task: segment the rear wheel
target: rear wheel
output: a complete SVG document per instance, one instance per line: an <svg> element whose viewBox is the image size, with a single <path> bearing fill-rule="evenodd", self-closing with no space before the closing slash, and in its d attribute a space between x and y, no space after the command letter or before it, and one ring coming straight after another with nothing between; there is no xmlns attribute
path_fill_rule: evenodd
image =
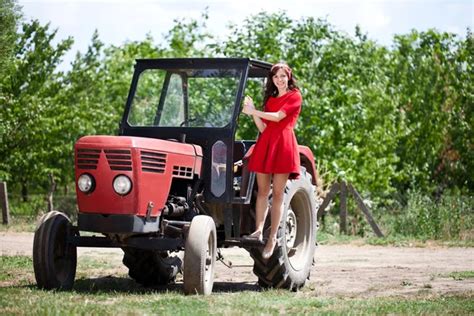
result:
<svg viewBox="0 0 474 316"><path fill-rule="evenodd" d="M68 243L68 237L74 235L72 225L68 217L64 214L56 211L52 211L44 215L41 219L35 232L33 246L33 262L36 282L39 288L46 289L57 289L68 290L73 287L75 277L77 261L77 252L76 247Z"/></svg>
<svg viewBox="0 0 474 316"><path fill-rule="evenodd" d="M181 271L182 265L181 259L177 256L170 256L167 251L162 252L132 248L123 248L124 253L123 262L129 269L129 276L134 279L138 283L147 286L165 285L174 282L177 274Z"/></svg>
<svg viewBox="0 0 474 316"><path fill-rule="evenodd" d="M211 293L213 288L215 263L217 252L216 233L216 229L214 221L211 217L203 215L199 215L194 217L191 223L185 245L184 266L184 290L185 294L202 294L207 295Z"/></svg>
<svg viewBox="0 0 474 316"><path fill-rule="evenodd" d="M314 188L311 182L311 175L304 170L302 170L300 179L288 181L285 190L284 200L283 204L284 210L277 236L278 242L272 257L267 260L263 259L261 255L261 249L254 248L249 251L254 261L254 272L259 279L259 284L264 287L268 287L285 288L295 290L303 286L309 277L316 245L316 230L317 224L316 211L316 202Z"/></svg>

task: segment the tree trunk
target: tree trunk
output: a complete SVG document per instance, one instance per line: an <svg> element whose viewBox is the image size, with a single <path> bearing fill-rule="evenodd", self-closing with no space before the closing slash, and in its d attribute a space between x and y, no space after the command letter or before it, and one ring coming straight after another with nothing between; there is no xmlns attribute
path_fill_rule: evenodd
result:
<svg viewBox="0 0 474 316"><path fill-rule="evenodd" d="M24 202L28 202L28 189L26 180L23 179L21 185L21 189L22 201Z"/></svg>
<svg viewBox="0 0 474 316"><path fill-rule="evenodd" d="M47 199L48 205L48 211L50 212L54 210L53 199L53 195L56 189L57 184L54 179L54 177L52 173L49 174L50 181L50 185L51 183L50 189L48 193Z"/></svg>
<svg viewBox="0 0 474 316"><path fill-rule="evenodd" d="M7 187L7 183L5 182L0 182L0 206L2 209L2 222L4 225L8 225L10 220L9 207L8 198Z"/></svg>

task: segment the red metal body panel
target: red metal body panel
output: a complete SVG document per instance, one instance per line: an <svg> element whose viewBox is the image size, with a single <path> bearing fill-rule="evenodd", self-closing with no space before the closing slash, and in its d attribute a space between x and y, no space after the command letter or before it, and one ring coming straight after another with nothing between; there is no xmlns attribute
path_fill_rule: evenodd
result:
<svg viewBox="0 0 474 316"><path fill-rule="evenodd" d="M301 163L312 176L312 182L315 186L318 183L316 183L318 175L315 165L315 161L314 156L310 148L306 146L299 145L298 147L301 159Z"/></svg>
<svg viewBox="0 0 474 316"><path fill-rule="evenodd" d="M84 173L88 173L94 177L96 184L94 191L88 194L79 191L76 184L76 189L79 211L83 213L136 215L145 216L150 202L154 205L150 216L158 216L166 203L171 184L173 178L193 179L196 174L200 178L202 158L202 150L199 146L171 141L138 137L112 136L86 136L77 141L75 147L75 173L76 183L79 176ZM115 177L120 174L128 176L132 182L132 189L130 193L124 196L120 196L114 191L112 183Z"/></svg>

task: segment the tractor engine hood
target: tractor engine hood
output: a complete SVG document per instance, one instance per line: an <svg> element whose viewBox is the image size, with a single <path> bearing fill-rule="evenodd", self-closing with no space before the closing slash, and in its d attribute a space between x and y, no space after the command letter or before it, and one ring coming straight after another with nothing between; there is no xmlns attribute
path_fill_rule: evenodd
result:
<svg viewBox="0 0 474 316"><path fill-rule="evenodd" d="M178 142L174 140L165 140L141 137L121 136L105 136L101 135L99 136L85 136L79 139L76 143L76 147L83 145L87 146L91 145L104 146L135 148L155 150L159 149L166 152L171 152L176 154L193 155L202 157L202 150L200 146Z"/></svg>
<svg viewBox="0 0 474 316"><path fill-rule="evenodd" d="M79 139L75 145L75 169L76 189L79 212L108 215L126 215L156 217L160 215L166 203L172 182L176 178L192 181L201 177L202 157L202 150L200 146L169 140L154 139L141 137L115 136L86 136Z"/></svg>

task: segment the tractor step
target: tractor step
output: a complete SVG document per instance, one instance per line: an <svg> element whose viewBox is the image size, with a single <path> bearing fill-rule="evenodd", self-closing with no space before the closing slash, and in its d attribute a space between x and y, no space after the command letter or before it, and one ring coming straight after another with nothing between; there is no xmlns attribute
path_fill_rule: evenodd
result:
<svg viewBox="0 0 474 316"><path fill-rule="evenodd" d="M230 246L237 246L247 248L259 247L263 247L265 244L267 239L263 239L262 241L256 239L240 238L229 238L231 239L226 239L224 242L225 245Z"/></svg>

